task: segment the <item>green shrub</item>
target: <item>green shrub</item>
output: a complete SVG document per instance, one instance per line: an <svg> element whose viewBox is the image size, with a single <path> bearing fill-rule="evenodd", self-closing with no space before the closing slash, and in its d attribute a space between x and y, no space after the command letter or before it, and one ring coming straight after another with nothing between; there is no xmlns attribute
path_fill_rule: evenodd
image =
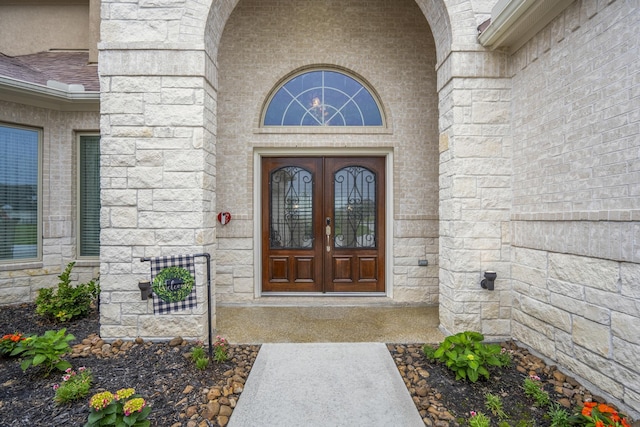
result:
<svg viewBox="0 0 640 427"><path fill-rule="evenodd" d="M12 356L19 355L23 358L21 365L22 370L25 371L31 366L37 366L41 365L46 369L45 377L54 369L64 371L72 365L61 358L72 351L68 343L76 338L72 334L66 334L66 329L62 329L56 332L51 330L47 331L41 336L33 335L19 342L15 349L11 353Z"/></svg>
<svg viewBox="0 0 640 427"><path fill-rule="evenodd" d="M488 369L489 366L502 366L500 359L498 357L501 351L501 346L494 344L483 344L484 336L478 332L466 331L447 337L433 354L433 358L446 364L446 366L456 374L456 379L468 379L473 382L477 381L480 375L488 379L490 375Z"/></svg>
<svg viewBox="0 0 640 427"><path fill-rule="evenodd" d="M71 286L70 281L71 270L76 263L72 262L67 265L63 273L58 277L60 281L58 285L57 292L52 289L47 288L39 289L36 301L36 312L42 316L56 321L63 322L86 315L99 294L100 290L98 283L98 279L94 279L85 284L80 284L75 287Z"/></svg>
<svg viewBox="0 0 640 427"><path fill-rule="evenodd" d="M498 417L501 420L507 419L508 417L506 413L504 412L502 399L497 395L490 393L485 393L485 406L493 415Z"/></svg>
<svg viewBox="0 0 640 427"><path fill-rule="evenodd" d="M194 360L207 357L204 350L202 346L198 345L194 346L191 354L191 358Z"/></svg>
<svg viewBox="0 0 640 427"><path fill-rule="evenodd" d="M550 406L545 417L551 421L550 427L570 427L571 425L569 421L570 415L568 411L560 406L557 402L550 405Z"/></svg>
<svg viewBox="0 0 640 427"><path fill-rule="evenodd" d="M143 398L135 394L133 387L119 390L114 394L108 391L98 393L91 397L89 404L90 408L90 413L85 427L112 426L121 427L146 427L150 426L150 422L147 418L151 411L151 408Z"/></svg>
<svg viewBox="0 0 640 427"><path fill-rule="evenodd" d="M470 427L489 427L490 425L490 419L485 415L481 412L479 412L471 411L469 420L468 421Z"/></svg>
<svg viewBox="0 0 640 427"><path fill-rule="evenodd" d="M20 341L26 339L21 333L15 332L16 333L4 335L0 340L0 355L5 356L10 356L13 351L17 346Z"/></svg>
<svg viewBox="0 0 640 427"><path fill-rule="evenodd" d="M543 389L543 385L539 377L534 375L524 379L524 384L523 386L525 394L535 400L535 405L542 408L548 406L550 403L550 398L548 393Z"/></svg>
<svg viewBox="0 0 640 427"><path fill-rule="evenodd" d="M214 356L213 354L214 361L218 363L222 363L228 360L228 353L227 349L229 344L225 338L218 335L216 336L216 340L213 344L213 348Z"/></svg>
<svg viewBox="0 0 640 427"><path fill-rule="evenodd" d="M424 344L422 348L423 352L425 356L429 361L434 362L436 361L435 354L436 348L430 344Z"/></svg>
<svg viewBox="0 0 640 427"><path fill-rule="evenodd" d="M77 372L70 368L66 369L65 373L62 377L63 381L61 384L54 384L55 395L54 400L58 404L68 403L84 397L88 395L93 379L91 371L84 367L80 367Z"/></svg>
<svg viewBox="0 0 640 427"><path fill-rule="evenodd" d="M195 359L195 364L197 369L201 370L205 370L208 367L209 361L208 357L205 357L201 358Z"/></svg>
<svg viewBox="0 0 640 427"><path fill-rule="evenodd" d="M507 348L502 348L499 354L496 356L500 362L500 366L505 367L509 367L513 365L513 355L512 351L505 349Z"/></svg>
<svg viewBox="0 0 640 427"><path fill-rule="evenodd" d="M191 355L191 359L193 360L195 364L197 369L201 370L205 370L208 366L209 362L209 359L204 350L201 343L199 343L193 347Z"/></svg>

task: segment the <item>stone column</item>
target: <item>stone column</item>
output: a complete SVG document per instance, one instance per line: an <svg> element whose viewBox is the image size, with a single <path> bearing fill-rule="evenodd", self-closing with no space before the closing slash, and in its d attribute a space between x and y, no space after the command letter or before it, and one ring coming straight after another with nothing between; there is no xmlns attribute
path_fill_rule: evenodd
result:
<svg viewBox="0 0 640 427"><path fill-rule="evenodd" d="M439 66L440 130L440 314L441 326L448 334L471 330L483 333L488 340L510 337L510 318L511 296L509 257L510 250L509 223L511 204L510 107L510 79L506 78L506 58L500 54L484 52L453 52ZM484 271L496 271L498 275L493 292L480 287Z"/></svg>
<svg viewBox="0 0 640 427"><path fill-rule="evenodd" d="M214 275L211 284L211 313L207 312L207 286L204 259L198 260L196 271L197 308L165 315L154 315L152 302L141 300L138 281L150 278L150 264L140 262L140 257L203 253L211 253L211 273L215 273L215 116L216 84L205 69L215 69L205 51L202 32L198 42L187 29L203 29L207 18L206 12L190 18L191 26L180 25L181 8L167 9L149 4L144 7L129 2L102 1L101 42L99 46L99 70L101 78L101 200L101 336L106 339L139 337L161 340L180 335L185 338L207 339L207 316L215 324Z"/></svg>
<svg viewBox="0 0 640 427"><path fill-rule="evenodd" d="M191 51L103 49L100 55L100 69L102 82L101 123L102 226L101 241L101 335L105 338L128 337L168 338L178 335L185 337L204 338L206 334L206 272L202 264L197 270L198 309L192 311L178 312L174 315L155 316L150 302L141 302L137 282L149 276L149 263L140 263L140 257L201 253L212 253L215 236L215 172L215 153L212 132L205 129L206 116L211 114L212 90L206 90L206 81L201 75L204 71L204 51Z"/></svg>

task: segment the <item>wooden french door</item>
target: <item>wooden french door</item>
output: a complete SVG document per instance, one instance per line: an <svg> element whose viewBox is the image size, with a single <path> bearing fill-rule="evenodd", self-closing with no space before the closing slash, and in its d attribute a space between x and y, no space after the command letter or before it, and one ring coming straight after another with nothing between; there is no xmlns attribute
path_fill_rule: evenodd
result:
<svg viewBox="0 0 640 427"><path fill-rule="evenodd" d="M264 157L262 163L262 292L311 292L319 293L342 292L384 292L385 236L385 159L381 157L311 157L307 158L287 157Z"/></svg>

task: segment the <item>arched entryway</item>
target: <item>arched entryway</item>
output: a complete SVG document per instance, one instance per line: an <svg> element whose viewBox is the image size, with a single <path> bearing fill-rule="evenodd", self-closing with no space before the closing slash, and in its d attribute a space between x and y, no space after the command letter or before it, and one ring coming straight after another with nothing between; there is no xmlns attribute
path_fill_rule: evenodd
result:
<svg viewBox="0 0 640 427"><path fill-rule="evenodd" d="M184 252L213 254L216 298L218 302L251 304L260 299L258 261L261 255L255 251L260 188L257 165L264 156L385 156L386 190L389 250L385 253L385 296L390 302L440 304L442 324L448 329L481 329L486 316L492 336L508 333L508 309L483 313L465 303L476 301L475 286L485 262L486 229L494 233L505 221L505 210L482 205L484 192L473 192L477 174L490 175L509 166L503 155L491 157L497 168L484 169L486 153L475 150L486 140L483 111L469 108L474 95L494 97L494 85L504 87L500 55L487 55L477 46L473 2L465 2L448 11L445 1L360 2L356 1L287 2L218 0L207 3L188 0L170 16L161 15L150 21L120 19L116 13L106 13L102 22L100 52L102 136L103 143L102 204L105 220L101 235L101 281L104 292L101 333L105 336L203 336L203 327L213 314L200 309L180 316L181 322L157 324L150 309L118 293L133 297L125 283L134 283L147 273L144 267L129 261L141 256ZM270 130L260 126L261 111L274 87L295 70L325 66L342 69L365 80L384 105L387 120L385 129L352 131L325 129L320 131ZM231 211L233 220L222 227L215 222L219 211ZM483 222L472 227L478 205L484 208ZM504 132L503 122L487 124L486 131ZM204 295L205 285L196 284L199 295ZM494 295L497 307L507 300ZM136 313L134 323L122 313Z"/></svg>
<svg viewBox="0 0 640 427"><path fill-rule="evenodd" d="M438 299L438 105L435 42L427 21L416 3L411 0L389 3L385 1L361 2L328 1L318 2L240 0L225 23L217 53L218 90L217 94L216 187L218 209L231 212L234 218L230 224L217 228L217 299L219 303L256 303L267 293L310 292L323 295L332 291L382 296L389 303L435 304ZM372 246L352 253L335 245L336 208L328 202L314 214L316 233L304 242L292 241L287 251L278 247L282 242L261 243L277 232L269 221L270 207L268 200L273 189L262 167L264 159L274 158L298 160L303 157L325 169L330 161L346 162L351 166L378 158L379 210L374 227L382 232ZM371 125L348 122L334 127L341 115L333 113L328 123L313 120L313 106L297 99L293 105L311 113L302 115L298 123L286 117L278 127L263 120L267 105L283 82L302 73L313 80L312 70L328 70L342 79L352 76L365 84L375 97L384 119ZM324 172L313 185L331 181L331 172ZM326 202L330 196L331 183L319 197ZM366 235L363 224L354 234ZM297 87L286 88L288 97ZM314 168L309 179L321 168ZM306 253L313 247L314 257Z"/></svg>

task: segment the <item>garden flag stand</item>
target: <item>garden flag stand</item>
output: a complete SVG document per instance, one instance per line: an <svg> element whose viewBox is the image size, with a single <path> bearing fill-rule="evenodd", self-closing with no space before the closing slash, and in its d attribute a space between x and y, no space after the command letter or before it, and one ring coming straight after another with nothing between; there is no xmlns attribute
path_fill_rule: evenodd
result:
<svg viewBox="0 0 640 427"><path fill-rule="evenodd" d="M154 314L167 314L173 311L190 309L197 306L196 294L194 284L195 278L194 257L190 255L156 257L150 259L151 267L151 280L153 292L153 298Z"/></svg>
<svg viewBox="0 0 640 427"><path fill-rule="evenodd" d="M209 357L212 358L212 348L211 305L210 254L202 252L202 254L167 256L151 258L140 258L141 262L149 261L151 265L151 279L153 295L154 314L164 314L179 310L184 310L196 307L197 303L195 285L195 267L194 258L202 257L206 258L207 270L207 290L209 349Z"/></svg>

